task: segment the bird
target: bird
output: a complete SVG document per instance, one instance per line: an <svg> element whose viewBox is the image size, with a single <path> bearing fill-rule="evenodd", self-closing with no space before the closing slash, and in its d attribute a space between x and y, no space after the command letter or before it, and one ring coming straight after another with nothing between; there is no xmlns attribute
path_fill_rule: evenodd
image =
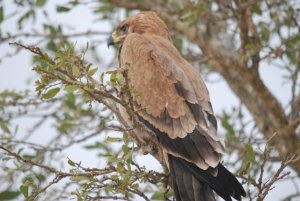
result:
<svg viewBox="0 0 300 201"><path fill-rule="evenodd" d="M216 201L213 191L226 201L234 199L239 200L246 196L245 190L235 176L223 166L221 158L225 151L224 143L217 133L217 121L214 114L207 87L195 68L183 58L172 42L170 31L164 21L153 11L143 11L124 20L117 25L107 42L107 46L119 44L118 61L118 67L126 69L127 83L130 89L131 100L138 119L142 123L153 132L163 150L164 158L168 167L172 187L177 201Z"/></svg>

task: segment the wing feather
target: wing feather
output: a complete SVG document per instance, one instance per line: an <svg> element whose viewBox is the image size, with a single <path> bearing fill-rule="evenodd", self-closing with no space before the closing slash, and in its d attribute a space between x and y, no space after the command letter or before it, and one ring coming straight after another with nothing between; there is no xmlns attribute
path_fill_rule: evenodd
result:
<svg viewBox="0 0 300 201"><path fill-rule="evenodd" d="M154 130L163 147L171 154L196 164L199 168L206 169L209 167L216 167L220 161L221 155L224 151L224 146L217 134L217 126L215 117L210 103L208 91L204 83L195 69L181 57L174 46L169 41L157 36L151 35L143 35L132 33L126 37L121 50L120 61L122 67L127 66L129 84L132 88L131 93L135 102L135 106L141 119L146 122L149 127Z"/></svg>

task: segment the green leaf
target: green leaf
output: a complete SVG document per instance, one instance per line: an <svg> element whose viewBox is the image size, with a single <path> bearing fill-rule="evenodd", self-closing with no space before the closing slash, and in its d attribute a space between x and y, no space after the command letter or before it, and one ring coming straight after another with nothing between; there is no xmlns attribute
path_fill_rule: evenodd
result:
<svg viewBox="0 0 300 201"><path fill-rule="evenodd" d="M113 175L110 177L114 180L118 180L118 178L119 180L118 175Z"/></svg>
<svg viewBox="0 0 300 201"><path fill-rule="evenodd" d="M10 133L10 131L5 122L4 122L0 120L0 126L2 130L6 133Z"/></svg>
<svg viewBox="0 0 300 201"><path fill-rule="evenodd" d="M91 77L92 76L97 72L98 68L99 67L96 67L88 71L87 75Z"/></svg>
<svg viewBox="0 0 300 201"><path fill-rule="evenodd" d="M248 162L255 162L255 154L253 148L250 144L245 144L244 146L246 150L246 156L245 161Z"/></svg>
<svg viewBox="0 0 300 201"><path fill-rule="evenodd" d="M113 137L107 137L106 141L111 142L120 142L123 140L121 138Z"/></svg>
<svg viewBox="0 0 300 201"><path fill-rule="evenodd" d="M117 79L116 77L117 73L118 72L115 71L111 72L107 72L107 74L111 74L110 79L111 84L112 83L116 83Z"/></svg>
<svg viewBox="0 0 300 201"><path fill-rule="evenodd" d="M0 22L1 24L4 19L4 11L3 6L0 6Z"/></svg>
<svg viewBox="0 0 300 201"><path fill-rule="evenodd" d="M291 37L287 40L287 43L288 47L292 49L292 48L300 43L300 35L296 35Z"/></svg>
<svg viewBox="0 0 300 201"><path fill-rule="evenodd" d="M74 176L70 177L71 182L72 181L79 182L84 180L88 180L88 177L82 176Z"/></svg>
<svg viewBox="0 0 300 201"><path fill-rule="evenodd" d="M26 177L22 179L23 184L32 185L34 185L34 179L30 176L26 176Z"/></svg>
<svg viewBox="0 0 300 201"><path fill-rule="evenodd" d="M36 6L41 7L43 7L45 5L46 1L47 0L37 0L36 2Z"/></svg>
<svg viewBox="0 0 300 201"><path fill-rule="evenodd" d="M12 159L11 157L4 157L4 158L2 158L2 161L8 161ZM0 197L1 198L1 197ZM1 199L0 199L1 200Z"/></svg>
<svg viewBox="0 0 300 201"><path fill-rule="evenodd" d="M56 95L60 90L60 88L53 88L47 91L47 93L43 94L42 94L41 98L44 99L50 99L56 96Z"/></svg>
<svg viewBox="0 0 300 201"><path fill-rule="evenodd" d="M117 71L115 71L111 73L110 79L110 83L111 85L116 87L121 86L121 87L125 85L125 79L121 72Z"/></svg>
<svg viewBox="0 0 300 201"><path fill-rule="evenodd" d="M228 141L232 142L235 143L233 142L238 142L238 140L236 136L235 137L235 132L233 126L230 124L229 119L230 121L230 116L224 112L223 113L223 114L221 118L221 123L224 128L226 131L226 135L228 139Z"/></svg>
<svg viewBox="0 0 300 201"><path fill-rule="evenodd" d="M122 150L125 156L126 155L130 152L131 149L130 149L125 145L122 146Z"/></svg>
<svg viewBox="0 0 300 201"><path fill-rule="evenodd" d="M82 195L76 194L77 200L78 201L83 201L82 197L80 196Z"/></svg>
<svg viewBox="0 0 300 201"><path fill-rule="evenodd" d="M26 199L27 197L28 199L28 193L29 187L24 185L22 185L20 186L20 190Z"/></svg>
<svg viewBox="0 0 300 201"><path fill-rule="evenodd" d="M252 13L257 13L255 14L261 15L262 13L262 11L260 7L258 6L260 5L253 5L251 8Z"/></svg>
<svg viewBox="0 0 300 201"><path fill-rule="evenodd" d="M96 142L93 144L84 146L85 149L103 149L107 150L106 144L105 144L101 142Z"/></svg>
<svg viewBox="0 0 300 201"><path fill-rule="evenodd" d="M76 90L80 89L80 87L76 85L66 85L64 88L64 90L68 92L72 92Z"/></svg>
<svg viewBox="0 0 300 201"><path fill-rule="evenodd" d="M205 7L206 7L204 3L202 2L198 2L197 7L197 13L200 14L204 14L205 12Z"/></svg>
<svg viewBox="0 0 300 201"><path fill-rule="evenodd" d="M36 177L40 183L41 182L46 181L46 175L40 174L36 174Z"/></svg>
<svg viewBox="0 0 300 201"><path fill-rule="evenodd" d="M71 9L70 8L63 6L57 6L56 9L57 12L67 12Z"/></svg>
<svg viewBox="0 0 300 201"><path fill-rule="evenodd" d="M139 184L137 183L133 184L132 183L131 188L132 188L136 190L139 188Z"/></svg>
<svg viewBox="0 0 300 201"><path fill-rule="evenodd" d="M31 20L35 20L36 16L35 10L31 9L24 14L24 15L19 18L18 23L18 27L20 30L23 26L23 23L27 20L31 18L33 19Z"/></svg>
<svg viewBox="0 0 300 201"><path fill-rule="evenodd" d="M20 192L16 191L12 191L6 190L2 192L0 192L0 200L15 200L15 198L17 198L20 194Z"/></svg>
<svg viewBox="0 0 300 201"><path fill-rule="evenodd" d="M22 157L27 160L31 160L36 157L34 156L36 155L24 154L23 154Z"/></svg>
<svg viewBox="0 0 300 201"><path fill-rule="evenodd" d="M263 42L268 42L270 37L269 24L265 23L259 23L258 27L259 27L261 31L260 32L260 37Z"/></svg>
<svg viewBox="0 0 300 201"><path fill-rule="evenodd" d="M54 41L55 40L50 40L47 44L47 48L52 51L55 52L57 51L57 47Z"/></svg>
<svg viewBox="0 0 300 201"><path fill-rule="evenodd" d="M251 169L251 166L250 162L246 162L242 165L244 166L241 168L240 174L249 174Z"/></svg>
<svg viewBox="0 0 300 201"><path fill-rule="evenodd" d="M178 11L183 10L183 6L182 3L177 0L172 0L171 5L173 9L175 12L180 12Z"/></svg>
<svg viewBox="0 0 300 201"><path fill-rule="evenodd" d="M124 164L122 162L118 162L116 169L119 173L123 173L122 172L126 171L124 167Z"/></svg>
<svg viewBox="0 0 300 201"><path fill-rule="evenodd" d="M129 153L128 151L128 155L127 153L125 158L127 163L128 168L131 169L130 167L132 167L130 165L132 161L132 152L131 149Z"/></svg>
<svg viewBox="0 0 300 201"><path fill-rule="evenodd" d="M70 109L76 110L77 108L76 103L76 99L75 95L71 92L70 92L66 94L66 100L65 102Z"/></svg>
<svg viewBox="0 0 300 201"><path fill-rule="evenodd" d="M151 198L151 200L165 200L164 197L164 193L162 192L157 192L153 194Z"/></svg>
<svg viewBox="0 0 300 201"><path fill-rule="evenodd" d="M189 11L180 16L180 18L182 21L186 21L187 20L193 15L191 11Z"/></svg>
<svg viewBox="0 0 300 201"><path fill-rule="evenodd" d="M183 46L183 41L182 37L175 37L174 39L174 43L177 48L177 49L181 50Z"/></svg>
<svg viewBox="0 0 300 201"><path fill-rule="evenodd" d="M183 14L180 18L181 21L189 25L194 23L200 18L198 17L204 13L204 9L203 12L200 8L202 7L200 5L202 4L198 4L199 9L198 7L197 11L198 9L197 13L196 11L193 12L189 11Z"/></svg>
<svg viewBox="0 0 300 201"><path fill-rule="evenodd" d="M75 163L71 160L69 158L68 163L69 165L74 167L75 165Z"/></svg>
<svg viewBox="0 0 300 201"><path fill-rule="evenodd" d="M33 63L36 63L40 65L40 66L35 67L37 68L43 68L47 66L48 64L45 60L40 57L41 56L34 55L32 58Z"/></svg>
<svg viewBox="0 0 300 201"><path fill-rule="evenodd" d="M124 142L126 142L127 144L128 140L128 133L129 132L125 131L123 133L123 138Z"/></svg>
<svg viewBox="0 0 300 201"><path fill-rule="evenodd" d="M81 74L80 70L78 66L74 65L73 67L72 65L72 71L73 75L77 77L81 75Z"/></svg>
<svg viewBox="0 0 300 201"><path fill-rule="evenodd" d="M117 162L121 161L120 160L117 156L118 155L113 155L111 156L110 156L108 160L109 164ZM108 154L108 156L109 156L109 155Z"/></svg>

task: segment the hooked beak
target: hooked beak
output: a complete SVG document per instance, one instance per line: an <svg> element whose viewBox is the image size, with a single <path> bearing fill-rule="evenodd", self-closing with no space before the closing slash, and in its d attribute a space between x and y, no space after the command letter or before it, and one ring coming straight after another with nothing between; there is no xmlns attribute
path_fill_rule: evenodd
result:
<svg viewBox="0 0 300 201"><path fill-rule="evenodd" d="M116 31L114 31L107 41L107 46L109 47L111 45L117 44L122 42L125 37L125 35L118 35Z"/></svg>
<svg viewBox="0 0 300 201"><path fill-rule="evenodd" d="M115 44L113 39L112 36L110 36L107 41L107 47L110 48L108 47Z"/></svg>

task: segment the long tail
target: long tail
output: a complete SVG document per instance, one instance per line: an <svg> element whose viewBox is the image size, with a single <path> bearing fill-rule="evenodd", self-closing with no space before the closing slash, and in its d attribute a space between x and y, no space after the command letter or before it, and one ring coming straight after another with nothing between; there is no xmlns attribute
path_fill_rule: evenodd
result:
<svg viewBox="0 0 300 201"><path fill-rule="evenodd" d="M168 157L169 165L173 183L173 187L177 201L215 201L213 190L226 201L232 201L231 196L237 200L241 201L241 196L245 196L246 194L243 188L236 178L221 164L218 165L218 171L217 176L213 176L208 170L202 170L195 165L184 160L180 158L175 157L169 154Z"/></svg>

